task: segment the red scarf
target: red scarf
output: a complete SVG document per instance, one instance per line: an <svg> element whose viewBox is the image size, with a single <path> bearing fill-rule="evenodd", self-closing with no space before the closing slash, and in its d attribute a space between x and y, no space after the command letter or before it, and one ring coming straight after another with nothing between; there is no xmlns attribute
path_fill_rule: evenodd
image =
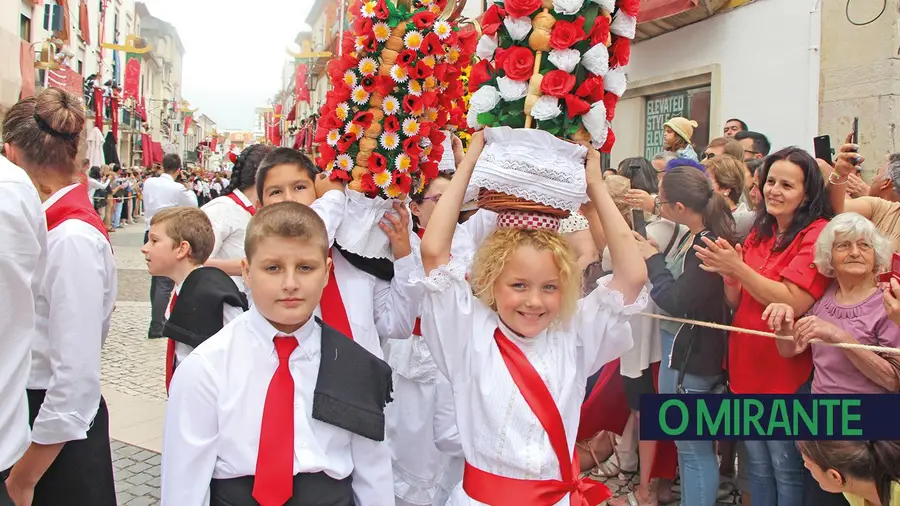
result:
<svg viewBox="0 0 900 506"><path fill-rule="evenodd" d="M105 226L88 197L86 184L79 184L53 203L45 212L48 230L52 230L67 220L75 219L91 225L96 229L109 241L109 236Z"/></svg>
<svg viewBox="0 0 900 506"><path fill-rule="evenodd" d="M578 458L573 459L574 451L569 452L563 421L557 406L544 382L521 350L497 328L494 334L495 342L515 384L548 435L552 447L560 465L562 480L528 480L509 478L485 472L466 463L463 482L463 487L468 496L480 502L496 506L512 506L546 504L555 504L569 493L571 506L591 506L603 502L612 495L606 486L588 478L579 479Z"/></svg>
<svg viewBox="0 0 900 506"><path fill-rule="evenodd" d="M228 194L228 197L252 216L256 214L256 210L255 206L245 204L243 201L236 193L232 192L233 193ZM234 191L239 191L238 189Z"/></svg>

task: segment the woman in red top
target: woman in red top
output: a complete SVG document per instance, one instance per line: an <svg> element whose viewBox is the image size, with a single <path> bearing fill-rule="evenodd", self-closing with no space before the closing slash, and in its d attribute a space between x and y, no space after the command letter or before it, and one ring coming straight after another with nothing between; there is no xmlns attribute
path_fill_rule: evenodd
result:
<svg viewBox="0 0 900 506"><path fill-rule="evenodd" d="M830 280L817 271L814 261L814 246L819 234L833 214L816 161L805 151L791 146L766 157L761 176L763 198L757 218L743 247L733 247L721 239L715 242L704 239L706 248L695 246L706 270L717 272L724 278L728 303L735 310L732 326L769 332L762 315L768 304L778 302L789 304L797 315L803 315L823 294ZM782 358L773 339L733 332L729 337L728 367L731 390L739 394L789 394L808 389L812 370L811 353L807 351L792 358ZM746 441L750 490L754 506L803 506L803 461L792 441Z"/></svg>

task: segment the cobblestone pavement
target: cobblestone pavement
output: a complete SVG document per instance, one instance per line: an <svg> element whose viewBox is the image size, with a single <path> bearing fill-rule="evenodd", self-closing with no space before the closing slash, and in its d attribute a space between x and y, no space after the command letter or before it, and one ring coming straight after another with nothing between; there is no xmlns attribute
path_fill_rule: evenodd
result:
<svg viewBox="0 0 900 506"><path fill-rule="evenodd" d="M109 334L102 354L102 381L105 395L110 406L112 435L126 441L112 440L113 457L118 501L119 506L150 506L159 504L160 490L160 453L143 447L160 448L161 418L166 397L162 367L166 345L165 340L159 339L151 340L146 338L150 315L149 292L150 280L140 249L143 242L143 223L126 226L111 235L118 271L118 296ZM637 479L636 475L621 475L603 480L615 495L625 494ZM718 506L726 506L739 504L736 494L732 494ZM677 484L672 488L677 498L681 487Z"/></svg>

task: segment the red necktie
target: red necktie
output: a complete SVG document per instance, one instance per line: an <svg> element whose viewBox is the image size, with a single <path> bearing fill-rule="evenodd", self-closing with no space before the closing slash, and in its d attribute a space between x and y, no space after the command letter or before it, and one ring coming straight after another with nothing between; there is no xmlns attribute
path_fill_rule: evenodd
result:
<svg viewBox="0 0 900 506"><path fill-rule="evenodd" d="M167 342L165 369L165 382L167 393L168 393L171 380L174 373L175 361L176 356L175 351L175 341L172 339L168 339ZM177 294L173 289L171 300L168 309L168 313L167 317L171 317L171 314L174 309L177 299Z"/></svg>
<svg viewBox="0 0 900 506"><path fill-rule="evenodd" d="M352 340L353 336L352 332L340 291L336 280L334 263L330 269L328 281L323 291L320 303L322 318L324 322ZM332 258L331 251L328 258Z"/></svg>
<svg viewBox="0 0 900 506"><path fill-rule="evenodd" d="M288 359L299 344L294 336L275 336L274 342L279 364L270 382L266 396L262 420L256 470L252 497L263 506L283 506L293 495L294 418L294 381L290 371Z"/></svg>

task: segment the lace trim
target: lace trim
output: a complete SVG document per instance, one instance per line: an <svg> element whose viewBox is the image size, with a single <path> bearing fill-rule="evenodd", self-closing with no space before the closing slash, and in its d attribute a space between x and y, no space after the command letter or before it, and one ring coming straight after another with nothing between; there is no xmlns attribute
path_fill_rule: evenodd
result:
<svg viewBox="0 0 900 506"><path fill-rule="evenodd" d="M629 305L625 305L624 295L619 291L608 288L608 285L614 275L610 274L601 278L597 282L597 290L602 290L600 297L600 303L609 307L615 313L621 313L627 316L631 316L645 309L649 302L649 292L647 286L643 286L640 293L633 303Z"/></svg>
<svg viewBox="0 0 900 506"><path fill-rule="evenodd" d="M523 188L520 184L500 182L485 175L472 174L472 183L476 184L480 187L510 195L534 202L540 203L557 209L566 210L572 213L576 212L580 207L583 202L577 202L571 199L552 195L551 193L535 189L529 189Z"/></svg>
<svg viewBox="0 0 900 506"><path fill-rule="evenodd" d="M351 190L346 190L347 201L344 219L336 231L335 240L347 251L366 258L383 258L394 260L389 237L378 227L378 223L382 218L384 213L392 209L393 201L379 197L369 198L362 193Z"/></svg>
<svg viewBox="0 0 900 506"><path fill-rule="evenodd" d="M556 170L550 167L545 167L543 164L550 162L554 164L570 164L569 160L562 160L557 158L556 160L542 160L540 165L528 160L502 159L498 158L495 154L491 153L483 156L483 160L499 165L506 169L515 170L528 173L559 182L568 182L572 180L572 176L571 171ZM522 157L521 152L516 155Z"/></svg>
<svg viewBox="0 0 900 506"><path fill-rule="evenodd" d="M423 270L417 269L410 275L409 282L414 285L419 284L423 285L427 290L435 292L447 290L452 285L453 281L463 281L466 279L467 269L471 262L472 258L471 253L459 256L454 256L449 263L440 266L432 270L430 274L426 276Z"/></svg>

